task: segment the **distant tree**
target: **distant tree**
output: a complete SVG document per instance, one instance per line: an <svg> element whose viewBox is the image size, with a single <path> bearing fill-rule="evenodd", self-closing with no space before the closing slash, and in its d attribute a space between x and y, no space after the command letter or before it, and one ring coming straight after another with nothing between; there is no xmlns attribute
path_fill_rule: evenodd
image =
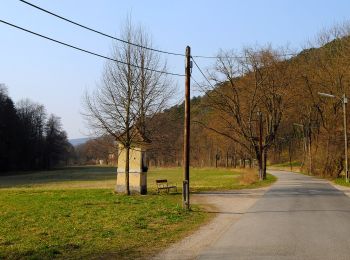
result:
<svg viewBox="0 0 350 260"><path fill-rule="evenodd" d="M2 84L0 84L0 172L20 170L36 170L49 169L63 161L67 164L69 159L69 153L72 157L75 149L68 143L66 134L62 129L61 123L59 118L51 114L48 120L44 106L33 102L28 99L21 100L15 105L7 93L7 88Z"/></svg>
<svg viewBox="0 0 350 260"><path fill-rule="evenodd" d="M54 166L63 161L65 161L70 148L66 133L66 132L62 130L62 125L60 121L60 118L52 114L51 114L46 123L44 129L45 144L44 163L46 169L50 169Z"/></svg>
<svg viewBox="0 0 350 260"><path fill-rule="evenodd" d="M44 136L43 136L46 117L47 117L46 112L44 106L33 102L28 99L25 99L18 102L16 106L18 115L20 122L20 128L21 132L19 138L22 148L20 153L18 153L19 158L21 158L20 163L22 169L41 169L45 166L43 165L44 145Z"/></svg>
<svg viewBox="0 0 350 260"><path fill-rule="evenodd" d="M105 135L98 138L93 139L89 140L85 143L78 146L76 148L77 159L80 164L95 164L97 160L103 160L107 164L111 163L114 164L117 157L117 153L114 141L116 139L109 135ZM112 156L114 158L109 158Z"/></svg>
<svg viewBox="0 0 350 260"><path fill-rule="evenodd" d="M12 170L16 168L16 164L18 160L18 155L20 147L18 142L19 134L18 130L19 128L19 121L15 107L13 102L8 95L6 85L0 85L0 172Z"/></svg>

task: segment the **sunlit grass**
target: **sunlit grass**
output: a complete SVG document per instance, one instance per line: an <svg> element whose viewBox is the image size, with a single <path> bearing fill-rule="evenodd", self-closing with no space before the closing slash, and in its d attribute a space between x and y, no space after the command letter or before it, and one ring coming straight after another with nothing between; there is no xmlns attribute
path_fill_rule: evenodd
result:
<svg viewBox="0 0 350 260"><path fill-rule="evenodd" d="M340 185L348 187L350 187L350 183L348 182L346 182L345 177L339 177L341 178L336 178L334 181L334 183Z"/></svg>
<svg viewBox="0 0 350 260"><path fill-rule="evenodd" d="M223 168L192 168L190 171L190 183L191 191L196 192L202 191L219 190L229 190L234 189L253 188L262 187L270 184L275 181L275 177L269 174L267 180L260 182L257 178L254 182L246 183L242 184L241 179L243 174L248 173L248 171L236 170L229 169ZM175 183L181 188L183 177L181 168L160 168L153 170L149 173L148 178L149 187L154 190L155 188L155 180L161 178L167 179L171 183Z"/></svg>
<svg viewBox="0 0 350 260"><path fill-rule="evenodd" d="M51 171L0 177L0 188L17 188L48 189L48 190L55 189L109 189L113 190L116 183L116 167L107 167L91 166L89 167L73 167ZM232 189L253 188L269 185L273 179L272 175L266 180L262 182L257 181L252 183L242 184L240 182L241 175L246 172L239 169L213 168L190 168L190 181L191 191L226 190ZM156 191L155 179L166 179L171 183L176 184L181 191L183 176L182 168L155 168L148 171L148 189L152 192Z"/></svg>
<svg viewBox="0 0 350 260"><path fill-rule="evenodd" d="M197 210L188 212L182 211L180 195L166 195L133 196L115 195L109 190L99 189L81 190L45 190L41 191L28 189L30 190L0 190L0 258L7 258L49 259L54 257L65 258L88 258L100 256L130 259L137 257L150 255L171 242L175 241L204 222L209 216L205 213Z"/></svg>
<svg viewBox="0 0 350 260"><path fill-rule="evenodd" d="M292 164L292 167L300 167L302 166L302 162L298 161L292 161L292 163L288 162L287 162L276 164L271 165L271 166L276 167L290 167Z"/></svg>
<svg viewBox="0 0 350 260"><path fill-rule="evenodd" d="M163 168L151 170L148 174L149 194L144 196L138 195L129 196L118 195L113 192L116 180L116 169L112 167L74 167L47 172L40 172L0 177L0 259L13 259L90 258L123 259L148 258L152 255L171 243L180 239L207 221L211 216L194 205L193 211L187 212L182 210L180 193L174 194L156 193L155 179L168 179L169 183L177 183L180 192L182 179L182 168ZM223 190L260 187L270 184L276 179L269 174L267 180L260 182L254 180L245 182L241 171L226 169L201 169L191 168L191 191Z"/></svg>

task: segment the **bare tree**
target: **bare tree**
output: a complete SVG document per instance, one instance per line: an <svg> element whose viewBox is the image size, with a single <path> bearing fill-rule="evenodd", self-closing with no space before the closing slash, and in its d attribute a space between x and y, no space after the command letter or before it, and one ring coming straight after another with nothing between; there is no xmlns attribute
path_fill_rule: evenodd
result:
<svg viewBox="0 0 350 260"><path fill-rule="evenodd" d="M139 47L125 43L115 43L113 46L112 58L122 61L123 63L108 61L105 66L102 78L102 81L93 93L86 93L84 98L85 112L84 114L89 124L95 132L96 135L110 134L119 142L123 145L126 150L125 182L126 188L126 194L130 194L129 183L129 154L133 143L137 142L138 134L146 134L146 120L164 108L172 93L167 75L156 71L166 71L166 63L162 61L161 57L150 50L152 47L150 37L141 27L135 28L129 18L122 32L123 41L136 43L140 45L148 47L148 49Z"/></svg>
<svg viewBox="0 0 350 260"><path fill-rule="evenodd" d="M137 96L135 101L136 111L138 112L138 116L137 128L142 134L146 134L146 121L151 118L156 114L162 111L166 106L169 100L174 94L174 88L171 87L171 82L166 74L155 71L153 70L163 71L167 70L166 62L163 62L159 54L144 48L137 48L135 53L140 66L139 73L139 77L137 89ZM145 32L143 28L139 27L136 31L135 35L135 39L140 46L152 46L152 42L149 34ZM146 69L150 68L154 70Z"/></svg>
<svg viewBox="0 0 350 260"><path fill-rule="evenodd" d="M208 96L208 103L211 108L216 111L215 116L220 118L215 120L215 125L203 124L215 132L228 138L242 146L250 153L254 153L259 164L259 175L260 179L266 178L266 169L267 153L273 143L285 109L287 109L285 95L290 83L290 77L288 72L289 64L280 59L278 54L270 48L257 50L251 49L245 49L242 55L237 56L232 52L222 52L218 57L214 72L211 73L211 79L216 82L215 87L211 89L205 89Z"/></svg>

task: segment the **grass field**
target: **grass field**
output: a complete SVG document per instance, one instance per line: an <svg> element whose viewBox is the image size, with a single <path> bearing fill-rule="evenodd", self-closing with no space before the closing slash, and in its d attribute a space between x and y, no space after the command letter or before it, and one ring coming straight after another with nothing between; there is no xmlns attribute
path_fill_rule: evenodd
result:
<svg viewBox="0 0 350 260"><path fill-rule="evenodd" d="M109 167L75 167L55 171L25 174L13 176L0 176L0 258L8 259L95 258L103 258L126 259L143 258L151 255L173 242L178 240L210 219L209 214L201 210L198 206L194 206L191 212L181 210L181 194L155 194L155 179L166 178L171 182L180 185L182 179L181 168L157 169L149 172L148 177L150 191L149 195L143 196L138 195L130 196L118 195L113 193L115 182L115 168ZM191 169L191 183L193 191L229 189L258 187L270 184L275 179L270 176L265 182L242 182L243 178L241 173L225 169Z"/></svg>
<svg viewBox="0 0 350 260"><path fill-rule="evenodd" d="M282 163L270 165L273 167L290 167L290 162L286 162ZM302 164L300 161L292 161L291 166L292 164L292 167L300 168Z"/></svg>
<svg viewBox="0 0 350 260"><path fill-rule="evenodd" d="M339 177L341 178L336 178L334 181L334 183L340 185L348 187L350 187L350 183L347 183L345 179L345 177Z"/></svg>
<svg viewBox="0 0 350 260"><path fill-rule="evenodd" d="M276 164L269 165L268 168L272 170L292 171L294 172L301 173L302 173L301 170L302 163L299 161L293 161L292 164L292 168L291 170L290 164L291 163L287 162Z"/></svg>

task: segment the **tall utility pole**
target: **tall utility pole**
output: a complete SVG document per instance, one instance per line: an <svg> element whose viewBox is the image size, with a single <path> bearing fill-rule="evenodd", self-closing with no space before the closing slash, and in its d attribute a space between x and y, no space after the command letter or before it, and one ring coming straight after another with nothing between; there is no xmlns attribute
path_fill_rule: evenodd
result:
<svg viewBox="0 0 350 260"><path fill-rule="evenodd" d="M341 98L337 96L330 94L318 92L319 95L324 97L335 98L342 102L343 106L343 115L344 133L344 144L345 162L345 179L348 184L349 180L349 176L348 161L348 152L347 133L347 123L346 106L348 102L348 97L347 99L345 92Z"/></svg>
<svg viewBox="0 0 350 260"><path fill-rule="evenodd" d="M183 193L183 208L188 210L190 208L189 187L189 164L190 158L189 154L190 150L190 87L191 65L191 50L188 45L186 48L186 56L185 79L185 104L184 127L184 141L183 164L184 170Z"/></svg>
<svg viewBox="0 0 350 260"><path fill-rule="evenodd" d="M262 180L263 180L263 146L263 141L262 143L263 135L263 131L262 116L262 112L259 110L257 113L257 114L259 118L258 122L259 126L259 151L260 155L259 166L259 179Z"/></svg>
<svg viewBox="0 0 350 260"><path fill-rule="evenodd" d="M349 176L348 161L348 151L347 134L347 122L346 107L348 100L345 94L344 93L342 101L343 105L343 111L344 129L344 136L345 154L345 173L346 181L348 184L349 180Z"/></svg>

